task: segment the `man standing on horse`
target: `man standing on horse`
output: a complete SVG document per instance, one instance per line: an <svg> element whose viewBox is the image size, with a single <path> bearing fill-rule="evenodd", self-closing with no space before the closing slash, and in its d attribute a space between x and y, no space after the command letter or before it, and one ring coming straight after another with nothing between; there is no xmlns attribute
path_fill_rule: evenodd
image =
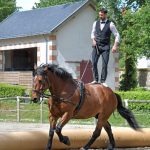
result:
<svg viewBox="0 0 150 150"><path fill-rule="evenodd" d="M113 22L109 21L107 18L107 11L105 8L101 8L99 12L99 20L94 22L93 25L91 35L93 51L92 52L92 57L93 73L94 81L90 83L98 83L99 79L98 71L97 66L97 65L100 55L102 56L102 69L100 82L105 86L107 86L107 84L105 83L107 75L107 67L109 59L110 47L110 40L111 34L112 32L115 37L115 41L114 44L112 48L112 51L113 53L117 51L120 40L120 36L116 28L116 27Z"/></svg>

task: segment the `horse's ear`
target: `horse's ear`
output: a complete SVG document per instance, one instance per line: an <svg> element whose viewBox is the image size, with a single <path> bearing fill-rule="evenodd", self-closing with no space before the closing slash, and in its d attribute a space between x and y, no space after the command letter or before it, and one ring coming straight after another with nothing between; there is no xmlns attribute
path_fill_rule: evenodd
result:
<svg viewBox="0 0 150 150"><path fill-rule="evenodd" d="M49 71L48 70L48 66L45 66L44 69L45 72Z"/></svg>
<svg viewBox="0 0 150 150"><path fill-rule="evenodd" d="M34 70L38 69L37 68L37 65L35 63L34 65Z"/></svg>

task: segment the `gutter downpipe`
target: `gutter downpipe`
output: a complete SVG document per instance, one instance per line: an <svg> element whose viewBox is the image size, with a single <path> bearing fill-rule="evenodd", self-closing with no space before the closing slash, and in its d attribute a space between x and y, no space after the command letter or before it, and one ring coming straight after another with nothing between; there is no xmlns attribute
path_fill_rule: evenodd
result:
<svg viewBox="0 0 150 150"><path fill-rule="evenodd" d="M47 36L46 38L44 34L43 33L44 40L45 38L46 48L46 64L48 64L48 41Z"/></svg>

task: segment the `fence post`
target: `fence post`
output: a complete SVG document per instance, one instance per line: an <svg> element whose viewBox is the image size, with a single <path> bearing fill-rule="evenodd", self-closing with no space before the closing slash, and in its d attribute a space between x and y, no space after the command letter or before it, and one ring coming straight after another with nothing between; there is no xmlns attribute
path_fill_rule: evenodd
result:
<svg viewBox="0 0 150 150"><path fill-rule="evenodd" d="M127 108L127 110L129 106L128 99L126 99L124 100L125 104L125 108ZM125 125L128 125L127 121L125 119Z"/></svg>
<svg viewBox="0 0 150 150"><path fill-rule="evenodd" d="M18 95L17 98L17 122L20 122L20 100Z"/></svg>
<svg viewBox="0 0 150 150"><path fill-rule="evenodd" d="M40 122L43 123L43 101L41 101L40 108Z"/></svg>
<svg viewBox="0 0 150 150"><path fill-rule="evenodd" d="M125 101L125 106L128 110L128 99L123 100Z"/></svg>

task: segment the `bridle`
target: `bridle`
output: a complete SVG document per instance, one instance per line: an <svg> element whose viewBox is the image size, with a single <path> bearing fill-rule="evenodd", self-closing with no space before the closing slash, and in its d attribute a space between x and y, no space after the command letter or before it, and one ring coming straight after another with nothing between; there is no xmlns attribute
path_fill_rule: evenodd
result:
<svg viewBox="0 0 150 150"><path fill-rule="evenodd" d="M45 90L43 88L46 82L47 82L49 89L51 87L50 84L49 80L48 79L46 74L44 74L43 76L42 74L42 78L44 75L44 81L42 80L40 84L42 85L42 89L38 90L34 89L32 91L38 94L39 94L43 101L43 98L48 98L52 95L50 94L45 94L44 92Z"/></svg>
<svg viewBox="0 0 150 150"><path fill-rule="evenodd" d="M76 90L77 88L78 90L78 82L75 80L73 80L76 86L76 89L75 88L74 93L64 98L65 97L61 97L51 93L52 90L50 89L52 89L51 86L49 79L47 75L48 74L42 74L44 75L40 75L44 78L44 82L42 79L41 83L43 88L46 82L47 83L49 90L50 94L46 94L44 93L45 89L42 88L42 89L39 90L41 91L33 89L32 91L35 92L40 95L41 100L40 101L41 103L44 99L45 98L53 97L51 98L53 99L57 102L59 103L64 102L65 103L69 103L73 105L78 105L76 104L69 100L71 100L71 99L74 95Z"/></svg>

